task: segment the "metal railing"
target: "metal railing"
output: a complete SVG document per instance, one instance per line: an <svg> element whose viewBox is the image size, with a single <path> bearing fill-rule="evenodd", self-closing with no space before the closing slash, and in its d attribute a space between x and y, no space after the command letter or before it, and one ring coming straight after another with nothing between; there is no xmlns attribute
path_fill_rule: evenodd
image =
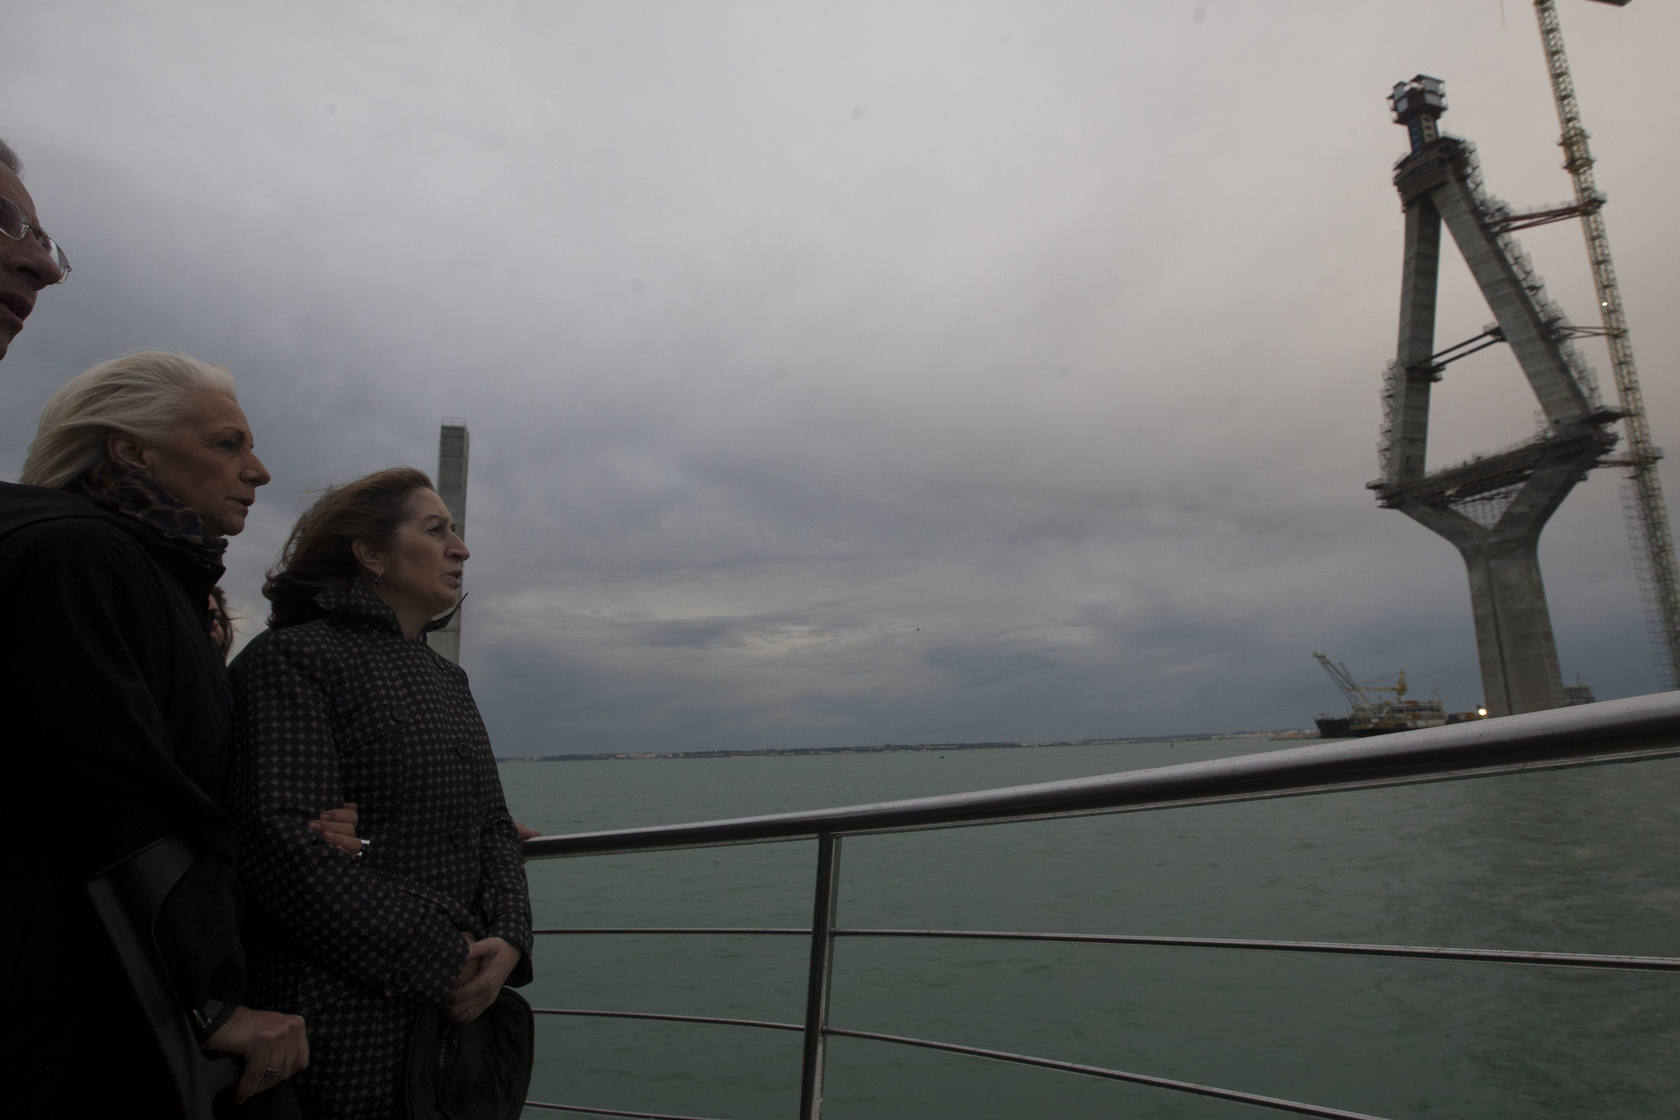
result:
<svg viewBox="0 0 1680 1120"><path fill-rule="evenodd" d="M631 1012L538 1009L539 1014L680 1022L802 1032L803 1042L799 1120L821 1117L825 1049L828 1038L843 1037L927 1049L1159 1088L1313 1117L1378 1120L1368 1114L1139 1073L938 1041L835 1027L828 1022L834 944L837 938L929 938L1185 947L1386 957L1680 973L1680 958L1529 952L1469 948L1098 934L843 928L837 924L840 853L845 837L1228 803L1424 783L1680 756L1680 691L1543 712L1095 777L814 811L538 838L524 844L530 859L565 858L815 839L817 852L811 926L803 928L594 928L538 929L544 935L672 934L802 937L810 941L804 1022L794 1023ZM528 1107L579 1114L669 1120L708 1120L703 1118L532 1101Z"/></svg>

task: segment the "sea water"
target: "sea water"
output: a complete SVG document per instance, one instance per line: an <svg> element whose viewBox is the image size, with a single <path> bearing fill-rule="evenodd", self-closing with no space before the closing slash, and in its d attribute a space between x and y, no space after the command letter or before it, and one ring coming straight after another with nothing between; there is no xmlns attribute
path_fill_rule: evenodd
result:
<svg viewBox="0 0 1680 1120"><path fill-rule="evenodd" d="M1664 761L1248 803L851 839L842 846L840 926L1153 934L1680 956L1680 889L1675 868L1680 762ZM831 1024L1086 1063L1392 1117L1669 1118L1680 1112L1680 975L1202 949L842 938L836 948ZM503 764L500 772L516 817L551 834L818 808L1100 774L1288 746L1240 740L983 750ZM667 1114L777 1120L797 1115L800 1035L763 1029L540 1016L532 1099ZM530 1000L539 1007L675 1013L800 1023L808 945L800 936L541 936ZM537 926L794 927L810 923L815 844L806 842L530 863ZM1229 1120L1283 1114L1169 1092L840 1037L829 1044L823 1114L831 1120L1111 1117Z"/></svg>

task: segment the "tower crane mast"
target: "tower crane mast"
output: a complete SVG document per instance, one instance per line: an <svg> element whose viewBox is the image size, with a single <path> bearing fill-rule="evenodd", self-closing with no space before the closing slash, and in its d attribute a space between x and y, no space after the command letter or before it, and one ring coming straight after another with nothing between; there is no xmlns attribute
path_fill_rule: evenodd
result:
<svg viewBox="0 0 1680 1120"><path fill-rule="evenodd" d="M1647 623L1664 688L1680 688L1680 574L1657 470L1661 452L1652 444L1627 325L1602 213L1604 198L1595 185L1587 133L1583 125L1554 0L1535 0L1535 9L1560 124L1565 168L1571 176L1597 296L1627 442L1625 459L1615 461L1628 469L1623 484L1636 565L1647 610ZM1596 0L1624 7L1629 0Z"/></svg>

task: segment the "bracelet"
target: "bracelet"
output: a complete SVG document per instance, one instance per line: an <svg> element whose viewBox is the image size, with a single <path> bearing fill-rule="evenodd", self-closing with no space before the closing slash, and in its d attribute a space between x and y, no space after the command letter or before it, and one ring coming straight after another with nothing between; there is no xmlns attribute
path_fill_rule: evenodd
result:
<svg viewBox="0 0 1680 1120"><path fill-rule="evenodd" d="M237 1004L216 999L208 999L202 1007L189 1012L196 1039L201 1045L232 1017L237 1008Z"/></svg>

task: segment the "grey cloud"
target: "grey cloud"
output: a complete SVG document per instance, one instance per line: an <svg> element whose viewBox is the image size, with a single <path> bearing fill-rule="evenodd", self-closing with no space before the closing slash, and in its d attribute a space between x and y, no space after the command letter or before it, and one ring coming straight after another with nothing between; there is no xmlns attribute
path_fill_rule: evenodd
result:
<svg viewBox="0 0 1680 1120"><path fill-rule="evenodd" d="M261 619L260 577L313 489L397 462L432 468L441 416L466 416L473 432L465 659L499 749L513 754L679 744L703 747L1026 738L1302 725L1339 700L1308 655L1323 648L1366 678L1400 669L1459 709L1479 694L1463 569L1450 547L1372 501L1380 370L1393 351L1401 224L1388 173L1405 144L1382 104L1389 83L1423 69L1449 80L1449 127L1478 141L1491 189L1521 205L1567 196L1543 67L1527 13L1428 0L1399 17L1371 6L1050 4L707 5L362 3L232 7L202 0L151 11L113 3L26 6L9 17L13 88L48 90L5 127L27 160L42 217L77 262L72 283L48 292L0 370L0 462L15 472L42 401L69 375L117 351L164 345L230 364L274 477L231 555L227 583L250 629ZM1678 15L1662 5L1574 5L1563 13L1660 443L1680 393L1660 372L1676 346L1671 104ZM1655 688L1613 478L1602 474L1572 495L1541 542L1562 661L1608 697ZM1434 454L1444 461L1526 433L1533 410L1495 355L1454 367L1439 389ZM1593 298L1576 230L1522 234L1559 301L1588 320ZM1443 282L1443 342L1479 331L1488 314L1450 265Z"/></svg>

